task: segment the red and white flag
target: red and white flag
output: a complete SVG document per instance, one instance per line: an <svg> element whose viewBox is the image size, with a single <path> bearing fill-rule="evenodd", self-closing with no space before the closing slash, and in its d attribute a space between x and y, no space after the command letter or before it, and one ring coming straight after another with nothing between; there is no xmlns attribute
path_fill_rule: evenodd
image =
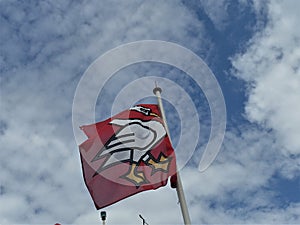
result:
<svg viewBox="0 0 300 225"><path fill-rule="evenodd" d="M84 180L97 209L103 208L127 197L146 190L156 189L167 184L168 177L172 176L171 183L172 188L176 186L176 163L175 154L163 124L158 106L150 104L144 104L135 106L112 117L104 121L94 124L80 127L87 136L87 140L79 146L80 150Z"/></svg>

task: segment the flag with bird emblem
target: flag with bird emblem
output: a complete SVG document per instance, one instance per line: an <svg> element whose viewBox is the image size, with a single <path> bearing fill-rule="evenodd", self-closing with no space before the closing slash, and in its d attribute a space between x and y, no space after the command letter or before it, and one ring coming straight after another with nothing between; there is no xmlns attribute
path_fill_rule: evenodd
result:
<svg viewBox="0 0 300 225"><path fill-rule="evenodd" d="M116 115L104 121L80 127L89 138L79 146L84 180L97 209L105 207L137 193L148 190L156 189L167 184L167 180L171 176L171 187L177 187L172 182L176 182L176 163L175 154L164 126L158 106L150 104L144 104L135 106Z"/></svg>

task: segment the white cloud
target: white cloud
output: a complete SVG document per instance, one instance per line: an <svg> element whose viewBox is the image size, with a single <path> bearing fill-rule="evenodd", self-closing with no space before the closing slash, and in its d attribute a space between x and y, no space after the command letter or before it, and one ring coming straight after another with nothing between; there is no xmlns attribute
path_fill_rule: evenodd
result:
<svg viewBox="0 0 300 225"><path fill-rule="evenodd" d="M265 131L260 131L254 126L245 126L241 127L242 135L233 130L227 132L225 137L224 146L216 161L208 170L203 173L199 173L192 168L188 168L182 172L182 177L186 192L187 198L189 203L192 218L199 223L210 224L262 224L285 223L296 223L300 220L297 213L299 209L299 204L295 203L284 205L280 202L276 202L274 198L278 193L270 181L275 173L283 168L282 161L288 161L288 158L278 154L280 150L272 134Z"/></svg>
<svg viewBox="0 0 300 225"><path fill-rule="evenodd" d="M126 42L143 39L155 39L170 40L184 45L195 50L201 50L203 43L209 43L202 38L203 30L201 22L189 14L188 10L178 1L152 2L134 2L88 1L79 3L46 1L34 3L1 2L1 15L0 19L1 29L0 43L1 47L1 108L0 121L1 131L0 135L1 151L0 224L35 223L52 223L59 222L63 224L76 222L81 223L98 223L98 216L90 216L91 212L97 213L86 189L82 178L78 150L73 136L71 118L72 103L76 85L87 66L97 57L113 47ZM134 205L139 205L143 194L127 201L115 216L117 223L125 222L120 215L135 213L142 213ZM144 212L153 208L154 203L151 198L147 197L150 205L145 205ZM196 38L191 38L190 32L198 30ZM162 214L161 210L155 209L158 215ZM165 205L172 199L167 197ZM123 214L124 206L128 209ZM157 196L165 196L158 192ZM132 221L131 215L127 220ZM128 208L126 204L133 206ZM131 77L127 75L128 81Z"/></svg>
<svg viewBox="0 0 300 225"><path fill-rule="evenodd" d="M214 25L218 30L222 30L226 25L228 22L228 17L227 8L229 4L230 3L226 0L211 1L207 0L202 0L200 1L203 8L206 13L211 20Z"/></svg>
<svg viewBox="0 0 300 225"><path fill-rule="evenodd" d="M95 209L82 179L78 150L73 136L71 124L71 108L73 97L78 80L88 65L99 55L121 43L143 39L159 39L173 41L199 52L210 44L209 40L203 40L205 33L201 22L178 1L117 2L89 1L78 3L63 1L44 1L32 6L30 2L21 3L12 1L1 2L0 69L1 73L0 132L1 153L0 162L1 175L0 194L0 223L6 224L31 223L73 223L82 224L99 223L98 213ZM215 164L203 174L199 174L195 169L187 168L181 172L193 223L242 223L246 222L261 223L270 223L297 222L299 207L297 203L283 207L273 202L272 198L273 190L268 193L262 188L270 185L269 181L274 173L279 170L287 177L292 178L296 175L299 167L289 155L277 154L282 150L279 146L273 132L265 132L256 127L244 126L239 133L232 129L227 133L224 147ZM297 88L299 71L297 64L299 50L296 45L298 36L296 29L289 28L289 23L295 21L294 14L280 15L287 10L294 11L293 4L287 9L276 7L278 3L271 2L270 15L271 21L276 21L254 39L246 54L237 56L233 63L240 72L237 76L257 85L250 89L247 110L248 118L273 128L286 153L297 153L297 118L291 109L297 109L296 101L299 93ZM142 214L150 224L180 224L182 220L175 190L166 187L158 190L138 194L107 208L109 224L129 224L142 222L137 214ZM220 1L216 10L210 16L218 26L226 21L226 1ZM276 92L269 94L264 87L277 87ZM289 79L285 79L278 71L289 73ZM242 205L237 207L229 206L232 202ZM284 95L289 97L289 101L282 101ZM296 35L285 35L288 31ZM288 30L283 32L278 26ZM261 107L261 99L266 99ZM271 48L274 44L280 48ZM261 6L256 5L258 11ZM294 116L294 123L290 122Z"/></svg>
<svg viewBox="0 0 300 225"><path fill-rule="evenodd" d="M299 2L291 1L271 1L269 5L269 20L266 29L259 33L251 40L250 45L246 52L235 57L233 61L233 66L237 69L236 76L245 80L251 84L249 87L249 99L246 106L246 115L249 120L258 123L274 130L283 147L282 154L287 154L298 155L300 152L299 130L300 124L298 113L300 109L299 105L300 93L300 34L299 29L296 29L299 19L299 14L297 9L300 7Z"/></svg>

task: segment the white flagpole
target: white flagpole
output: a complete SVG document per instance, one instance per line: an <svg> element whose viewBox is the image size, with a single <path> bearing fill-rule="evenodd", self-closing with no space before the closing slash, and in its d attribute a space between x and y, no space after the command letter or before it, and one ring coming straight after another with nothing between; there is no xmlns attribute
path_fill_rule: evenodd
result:
<svg viewBox="0 0 300 225"><path fill-rule="evenodd" d="M191 225L190 217L189 214L186 201L185 198L182 184L179 173L179 171L177 171L177 186L176 188L177 194L179 201L184 222L185 225ZM166 118L162 102L161 95L162 90L161 88L156 86L153 90L153 93L157 96L158 102L159 107L161 112L164 125L167 133L170 139L171 143L172 143L168 127L166 120Z"/></svg>

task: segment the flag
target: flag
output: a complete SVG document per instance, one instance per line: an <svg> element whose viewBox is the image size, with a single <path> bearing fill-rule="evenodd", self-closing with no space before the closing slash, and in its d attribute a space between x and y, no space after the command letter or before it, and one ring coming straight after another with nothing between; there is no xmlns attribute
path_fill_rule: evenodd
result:
<svg viewBox="0 0 300 225"><path fill-rule="evenodd" d="M79 146L84 180L90 194L97 209L103 208L123 199L143 191L155 189L166 185L169 177L173 176L172 181L176 180L176 163L175 154L164 126L158 106L150 104L144 104L135 106L116 115L104 121L80 127L89 138ZM174 187L174 183L170 186Z"/></svg>

